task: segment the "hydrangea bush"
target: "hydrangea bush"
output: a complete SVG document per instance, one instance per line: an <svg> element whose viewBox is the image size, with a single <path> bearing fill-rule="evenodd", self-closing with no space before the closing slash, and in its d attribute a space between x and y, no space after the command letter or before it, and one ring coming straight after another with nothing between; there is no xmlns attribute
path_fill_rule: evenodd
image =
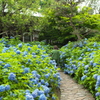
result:
<svg viewBox="0 0 100 100"><path fill-rule="evenodd" d="M79 83L84 85L84 87L86 87L93 95L96 99L96 100L100 100L100 42L92 41L85 39L83 41L72 43L74 42L69 42L68 44L64 46L60 49L61 55L61 62L63 65L62 69L63 69L65 74L68 74L74 77Z"/></svg>
<svg viewBox="0 0 100 100"><path fill-rule="evenodd" d="M36 46L36 44L24 43L19 41L15 41L14 37L9 40L3 38L1 39L0 40L0 100L8 100L9 98L12 100L56 100L58 99L54 92L55 88L60 86L60 83L61 79L59 73L58 73L55 61L51 60L47 53L46 45L42 45L38 43ZM15 44L14 46L14 42L16 42Z"/></svg>

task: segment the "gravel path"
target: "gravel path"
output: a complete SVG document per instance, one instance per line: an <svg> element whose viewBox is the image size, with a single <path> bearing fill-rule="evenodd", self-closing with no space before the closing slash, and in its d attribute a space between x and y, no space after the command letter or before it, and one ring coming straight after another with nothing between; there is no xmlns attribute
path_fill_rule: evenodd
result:
<svg viewBox="0 0 100 100"><path fill-rule="evenodd" d="M81 85L76 83L74 79L73 79L68 75L64 74L63 72L59 72L62 79L60 88L61 92L61 98L60 96L61 100L95 100L91 94L92 93L88 93L90 92L86 89L83 89L85 88Z"/></svg>

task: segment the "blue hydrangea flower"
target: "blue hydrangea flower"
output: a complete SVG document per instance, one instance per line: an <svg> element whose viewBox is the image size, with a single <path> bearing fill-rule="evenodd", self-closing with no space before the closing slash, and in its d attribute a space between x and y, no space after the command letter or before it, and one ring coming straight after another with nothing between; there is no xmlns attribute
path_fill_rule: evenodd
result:
<svg viewBox="0 0 100 100"><path fill-rule="evenodd" d="M5 53L9 48L8 47L4 47L4 50L3 48L2 53Z"/></svg>
<svg viewBox="0 0 100 100"><path fill-rule="evenodd" d="M28 43L24 45L28 46L32 46Z"/></svg>
<svg viewBox="0 0 100 100"><path fill-rule="evenodd" d="M82 43L87 44L87 42L85 41Z"/></svg>
<svg viewBox="0 0 100 100"><path fill-rule="evenodd" d="M41 94L39 98L39 100L47 100L46 96L43 94Z"/></svg>
<svg viewBox="0 0 100 100"><path fill-rule="evenodd" d="M24 68L26 66L23 65L20 67Z"/></svg>
<svg viewBox="0 0 100 100"><path fill-rule="evenodd" d="M16 54L21 54L20 50L18 50L17 49Z"/></svg>
<svg viewBox="0 0 100 100"><path fill-rule="evenodd" d="M11 67L11 65L9 64L5 64L4 67L5 68Z"/></svg>
<svg viewBox="0 0 100 100"><path fill-rule="evenodd" d="M95 41L93 45L95 47L97 47L97 43Z"/></svg>
<svg viewBox="0 0 100 100"><path fill-rule="evenodd" d="M0 65L3 64L3 61L0 61Z"/></svg>
<svg viewBox="0 0 100 100"><path fill-rule="evenodd" d="M38 45L38 48L41 48L41 45Z"/></svg>
<svg viewBox="0 0 100 100"><path fill-rule="evenodd" d="M98 74L95 74L93 75L94 79L97 79Z"/></svg>
<svg viewBox="0 0 100 100"><path fill-rule="evenodd" d="M0 86L0 92L4 92L5 90L5 86L1 85Z"/></svg>
<svg viewBox="0 0 100 100"><path fill-rule="evenodd" d="M28 62L31 62L31 59L28 59Z"/></svg>
<svg viewBox="0 0 100 100"><path fill-rule="evenodd" d="M38 95L38 91L40 90L37 89L33 91L32 94L33 98L36 98Z"/></svg>
<svg viewBox="0 0 100 100"><path fill-rule="evenodd" d="M98 92L94 95L97 96L99 96L100 94L100 92Z"/></svg>
<svg viewBox="0 0 100 100"><path fill-rule="evenodd" d="M100 75L97 76L97 81L100 81Z"/></svg>
<svg viewBox="0 0 100 100"><path fill-rule="evenodd" d="M87 48L87 51L91 51L91 49L89 48Z"/></svg>
<svg viewBox="0 0 100 100"><path fill-rule="evenodd" d="M90 61L90 65L93 66L93 61Z"/></svg>
<svg viewBox="0 0 100 100"><path fill-rule="evenodd" d="M10 85L6 85L5 88L5 90L10 90Z"/></svg>
<svg viewBox="0 0 100 100"><path fill-rule="evenodd" d="M33 96L31 94L27 94L26 96L26 100L34 100Z"/></svg>
<svg viewBox="0 0 100 100"><path fill-rule="evenodd" d="M97 89L100 85L100 81L97 81L95 86L96 86Z"/></svg>
<svg viewBox="0 0 100 100"><path fill-rule="evenodd" d="M35 58L38 56L34 55L32 56Z"/></svg>
<svg viewBox="0 0 100 100"><path fill-rule="evenodd" d="M36 73L36 77L39 78L42 76L38 74L37 75Z"/></svg>
<svg viewBox="0 0 100 100"><path fill-rule="evenodd" d="M93 67L94 67L98 64L95 63L93 63Z"/></svg>
<svg viewBox="0 0 100 100"><path fill-rule="evenodd" d="M37 71L33 70L35 71L32 71L32 74L37 74Z"/></svg>
<svg viewBox="0 0 100 100"><path fill-rule="evenodd" d="M3 97L0 97L0 100L3 100Z"/></svg>
<svg viewBox="0 0 100 100"><path fill-rule="evenodd" d="M23 56L27 55L28 53L29 52L25 51L23 52Z"/></svg>
<svg viewBox="0 0 100 100"><path fill-rule="evenodd" d="M41 94L44 94L44 91L40 90L38 92L39 97Z"/></svg>
<svg viewBox="0 0 100 100"><path fill-rule="evenodd" d="M46 55L42 55L41 55L43 59L44 57L45 59Z"/></svg>
<svg viewBox="0 0 100 100"><path fill-rule="evenodd" d="M33 81L33 84L38 84L38 82L35 78Z"/></svg>
<svg viewBox="0 0 100 100"><path fill-rule="evenodd" d="M9 80L16 80L16 75L14 73L10 73L8 77Z"/></svg>
<svg viewBox="0 0 100 100"><path fill-rule="evenodd" d="M36 53L32 52L32 55L36 55Z"/></svg>
<svg viewBox="0 0 100 100"><path fill-rule="evenodd" d="M88 73L88 70L84 70L84 73Z"/></svg>
<svg viewBox="0 0 100 100"><path fill-rule="evenodd" d="M85 66L86 71L89 67L89 65L85 65Z"/></svg>
<svg viewBox="0 0 100 100"><path fill-rule="evenodd" d="M84 58L80 57L79 56L78 60L82 60Z"/></svg>
<svg viewBox="0 0 100 100"><path fill-rule="evenodd" d="M30 72L30 68L24 68L24 73L29 73Z"/></svg>
<svg viewBox="0 0 100 100"><path fill-rule="evenodd" d="M44 84L47 86L49 86L49 83L47 82Z"/></svg>
<svg viewBox="0 0 100 100"><path fill-rule="evenodd" d="M40 81L37 85L39 88L41 85Z"/></svg>
<svg viewBox="0 0 100 100"><path fill-rule="evenodd" d="M57 76L57 74L52 75L56 78Z"/></svg>
<svg viewBox="0 0 100 100"><path fill-rule="evenodd" d="M22 43L19 43L18 46L20 49L22 47Z"/></svg>
<svg viewBox="0 0 100 100"><path fill-rule="evenodd" d="M10 36L10 39L14 39L14 37L12 36Z"/></svg>
<svg viewBox="0 0 100 100"><path fill-rule="evenodd" d="M30 93L30 90L26 90L25 93Z"/></svg>
<svg viewBox="0 0 100 100"><path fill-rule="evenodd" d="M87 76L85 75L81 77L82 82Z"/></svg>
<svg viewBox="0 0 100 100"><path fill-rule="evenodd" d="M45 82L42 78L41 83L41 84L45 84Z"/></svg>
<svg viewBox="0 0 100 100"><path fill-rule="evenodd" d="M48 86L43 85L42 87L44 88L44 93L48 94L50 92L50 88L46 87Z"/></svg>
<svg viewBox="0 0 100 100"><path fill-rule="evenodd" d="M28 48L28 51L32 50L30 49L32 48Z"/></svg>
<svg viewBox="0 0 100 100"><path fill-rule="evenodd" d="M47 78L49 78L50 74L49 73L44 76Z"/></svg>
<svg viewBox="0 0 100 100"><path fill-rule="evenodd" d="M56 99L53 95L52 100L56 100Z"/></svg>

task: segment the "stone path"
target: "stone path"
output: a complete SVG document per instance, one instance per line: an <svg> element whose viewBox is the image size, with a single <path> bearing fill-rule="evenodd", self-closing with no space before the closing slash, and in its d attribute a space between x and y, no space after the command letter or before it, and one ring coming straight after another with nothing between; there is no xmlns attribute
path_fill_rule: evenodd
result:
<svg viewBox="0 0 100 100"><path fill-rule="evenodd" d="M62 79L60 88L61 92L61 98L60 96L61 99L59 100L96 100L92 97L91 93L88 93L90 92L86 89L83 89L85 88L81 85L76 83L74 79L73 79L68 75L64 74L63 72L59 72Z"/></svg>

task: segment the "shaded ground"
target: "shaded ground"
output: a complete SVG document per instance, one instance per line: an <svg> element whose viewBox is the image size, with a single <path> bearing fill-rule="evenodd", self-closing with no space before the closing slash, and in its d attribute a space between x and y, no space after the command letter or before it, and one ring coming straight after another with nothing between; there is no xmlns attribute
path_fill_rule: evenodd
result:
<svg viewBox="0 0 100 100"><path fill-rule="evenodd" d="M60 96L61 99L59 100L95 100L92 95L93 94L89 93L90 92L86 89L83 89L85 88L81 85L76 83L74 79L73 79L68 75L64 74L63 72L59 72L62 79L60 88L61 92L61 98Z"/></svg>

